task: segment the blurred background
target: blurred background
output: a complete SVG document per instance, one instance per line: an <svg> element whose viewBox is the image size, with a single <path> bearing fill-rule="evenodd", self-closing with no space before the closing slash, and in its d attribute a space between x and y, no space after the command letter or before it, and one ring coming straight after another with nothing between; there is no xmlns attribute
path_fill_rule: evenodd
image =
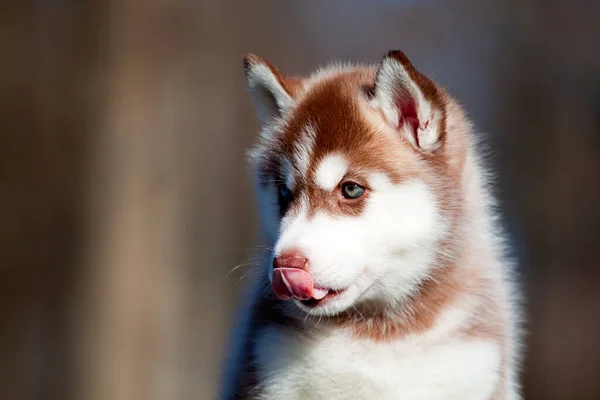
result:
<svg viewBox="0 0 600 400"><path fill-rule="evenodd" d="M31 0L1 2L0 20L0 399L37 399L134 400L215 398L220 361L236 306L243 298L245 267L225 278L230 269L252 257L251 247L258 243L255 201L243 151L253 142L259 126L243 81L242 56L254 52L289 73L306 73L334 58L374 63L389 49L402 48L417 67L442 83L463 103L489 145L509 234L519 257L529 323L523 382L527 399L600 399L600 275L598 249L600 242L600 2L539 0L374 1L293 1L138 0Z"/></svg>

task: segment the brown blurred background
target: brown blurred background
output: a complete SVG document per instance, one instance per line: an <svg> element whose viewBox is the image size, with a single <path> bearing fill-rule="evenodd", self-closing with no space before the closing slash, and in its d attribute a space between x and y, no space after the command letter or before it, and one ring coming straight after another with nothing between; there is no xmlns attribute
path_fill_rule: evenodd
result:
<svg viewBox="0 0 600 400"><path fill-rule="evenodd" d="M419 68L434 77L459 98L488 140L510 237L520 258L529 318L524 384L527 399L600 399L600 274L597 251L600 240L600 2L537 0L384 1L318 1L110 0L17 0L0 5L0 399L78 399L93 400L210 399L215 397L219 364L236 304L242 299L244 267L226 279L227 272L253 255L248 249L258 243L255 203L243 152L252 142L259 126L244 86L241 59L246 52L258 53L289 73L305 73L333 58L375 63L389 48L402 48Z"/></svg>

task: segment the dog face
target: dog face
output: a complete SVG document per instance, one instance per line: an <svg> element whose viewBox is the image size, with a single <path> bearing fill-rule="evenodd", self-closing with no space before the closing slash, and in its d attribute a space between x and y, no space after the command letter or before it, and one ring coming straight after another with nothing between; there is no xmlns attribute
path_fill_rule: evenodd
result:
<svg viewBox="0 0 600 400"><path fill-rule="evenodd" d="M304 311L313 315L335 315L362 302L397 302L410 295L429 274L442 242L446 240L452 218L447 211L456 192L446 164L451 161L446 153L446 98L442 90L413 68L402 52L395 51L387 54L377 67L335 66L321 70L306 78L285 77L264 60L252 55L245 59L246 78L263 126L258 142L250 153L250 160L256 172L263 228L273 243L273 265L269 265L269 278L278 297L292 300Z"/></svg>

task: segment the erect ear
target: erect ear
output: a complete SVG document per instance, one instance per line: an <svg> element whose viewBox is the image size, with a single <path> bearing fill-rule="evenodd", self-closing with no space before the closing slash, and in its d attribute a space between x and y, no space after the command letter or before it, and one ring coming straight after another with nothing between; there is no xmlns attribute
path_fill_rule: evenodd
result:
<svg viewBox="0 0 600 400"><path fill-rule="evenodd" d="M381 109L387 121L409 140L412 144L426 152L430 152L439 148L444 136L444 128L445 108L440 91L432 81L415 69L403 52L396 50L388 52L379 65L372 94L372 104L376 107Z"/></svg>
<svg viewBox="0 0 600 400"><path fill-rule="evenodd" d="M249 54L244 59L244 67L246 80L249 91L252 96L257 112L259 118L264 124L274 118L284 116L294 104L294 96L300 83L297 79L285 77L273 66L266 61L255 55Z"/></svg>

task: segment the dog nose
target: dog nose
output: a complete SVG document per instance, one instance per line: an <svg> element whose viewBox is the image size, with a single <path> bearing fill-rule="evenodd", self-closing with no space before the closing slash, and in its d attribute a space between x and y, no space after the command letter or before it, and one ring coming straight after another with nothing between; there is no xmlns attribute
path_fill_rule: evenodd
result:
<svg viewBox="0 0 600 400"><path fill-rule="evenodd" d="M273 268L293 268L305 270L308 268L308 259L300 252L296 250L287 251L274 258L273 263Z"/></svg>
<svg viewBox="0 0 600 400"><path fill-rule="evenodd" d="M309 264L307 257L297 250L289 250L274 258L273 263L272 289L277 297L282 300L292 299L303 300L307 300L315 297L323 297L321 291L315 291L314 283L311 276L307 271Z"/></svg>

